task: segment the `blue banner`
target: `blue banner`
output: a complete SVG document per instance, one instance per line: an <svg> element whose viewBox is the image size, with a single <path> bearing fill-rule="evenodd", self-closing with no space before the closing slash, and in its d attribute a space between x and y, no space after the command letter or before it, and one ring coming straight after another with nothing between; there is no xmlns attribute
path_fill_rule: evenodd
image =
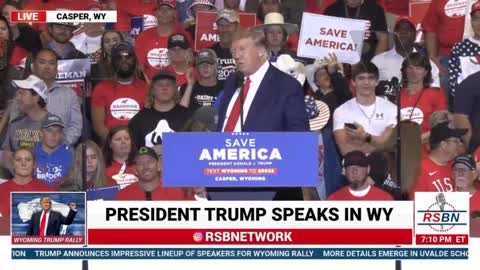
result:
<svg viewBox="0 0 480 270"><path fill-rule="evenodd" d="M319 168L318 157L318 134L311 132L281 132L243 133L163 133L163 180L164 185L177 187L186 186L231 187L313 187L318 185L317 180Z"/></svg>
<svg viewBox="0 0 480 270"><path fill-rule="evenodd" d="M144 31L144 20L143 16L134 16L136 17L131 17L131 30L130 34L135 38L136 37L142 32Z"/></svg>
<svg viewBox="0 0 480 270"><path fill-rule="evenodd" d="M468 259L468 248L68 248L12 248L12 259L81 259L85 260L98 259L172 259L180 260L189 259L214 259L221 260L240 259L251 260L262 259L303 260L307 259L312 260L355 260L364 259L401 260L424 259L433 260L438 259L442 260L449 259Z"/></svg>

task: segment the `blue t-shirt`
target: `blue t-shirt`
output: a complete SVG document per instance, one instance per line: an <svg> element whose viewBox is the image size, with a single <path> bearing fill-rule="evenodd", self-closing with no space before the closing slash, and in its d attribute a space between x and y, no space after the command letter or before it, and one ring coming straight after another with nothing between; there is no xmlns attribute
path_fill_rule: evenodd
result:
<svg viewBox="0 0 480 270"><path fill-rule="evenodd" d="M35 169L36 178L49 185L53 185L62 179L67 176L72 164L73 160L73 155L69 147L64 144L60 145L57 149L50 154L46 153L42 148L42 142L37 143L34 150L36 158L36 171Z"/></svg>

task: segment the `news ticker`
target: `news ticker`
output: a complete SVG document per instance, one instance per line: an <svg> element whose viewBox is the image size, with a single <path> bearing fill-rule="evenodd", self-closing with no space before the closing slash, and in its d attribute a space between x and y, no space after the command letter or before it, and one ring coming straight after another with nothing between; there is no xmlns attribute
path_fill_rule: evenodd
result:
<svg viewBox="0 0 480 270"><path fill-rule="evenodd" d="M437 260L454 259L461 260L468 259L468 248L355 248L75 248L71 249L63 248L13 248L11 253L13 259L19 260L24 259L80 259L84 260L107 259L159 259L180 260L191 259L196 260L200 259L219 260L239 259L258 260L272 259L307 260L357 260L361 259L404 260L413 260L420 259Z"/></svg>
<svg viewBox="0 0 480 270"><path fill-rule="evenodd" d="M16 11L11 11L10 18L12 22L19 23L117 23L117 12L108 10L109 11L95 11L87 10L83 11L61 10L14 10Z"/></svg>

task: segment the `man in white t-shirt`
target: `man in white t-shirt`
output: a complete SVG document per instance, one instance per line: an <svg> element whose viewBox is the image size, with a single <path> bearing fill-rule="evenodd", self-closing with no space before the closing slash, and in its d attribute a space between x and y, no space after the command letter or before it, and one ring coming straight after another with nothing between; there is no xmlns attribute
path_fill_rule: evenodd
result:
<svg viewBox="0 0 480 270"><path fill-rule="evenodd" d="M356 64L352 71L352 83L356 90L356 96L343 104L334 111L333 120L333 125L335 140L343 156L344 154L356 150L366 153L370 153L384 145L390 136L393 129L396 123L396 118L397 110L394 104L385 99L375 95L375 88L378 83L378 68L370 62Z"/></svg>

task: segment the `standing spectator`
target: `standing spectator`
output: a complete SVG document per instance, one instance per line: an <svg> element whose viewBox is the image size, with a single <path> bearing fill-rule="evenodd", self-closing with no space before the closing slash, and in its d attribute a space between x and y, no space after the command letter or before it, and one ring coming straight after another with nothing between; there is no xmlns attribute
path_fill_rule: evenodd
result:
<svg viewBox="0 0 480 270"><path fill-rule="evenodd" d="M64 125L61 119L55 115L50 115L42 121L41 140L35 147L34 151L36 158L36 178L51 186L55 186L67 175L72 163L72 158L73 160L71 149L66 144L62 143L63 139L63 133Z"/></svg>
<svg viewBox="0 0 480 270"><path fill-rule="evenodd" d="M174 0L157 0L158 4L155 9L155 13L158 21L158 26L147 30L141 33L137 38L135 42L135 51L138 57L140 68L144 70L146 75L150 79L154 76L157 71L164 68L170 64L170 60L168 56L168 37L177 33L182 33L188 35L182 28L180 24L176 20L176 8L177 2Z"/></svg>
<svg viewBox="0 0 480 270"><path fill-rule="evenodd" d="M115 0L115 8L117 12L117 21L115 25L114 29L122 33L124 38L128 43L133 44L133 39L138 33L134 31L132 23L132 18L136 17L140 17L143 25L143 31L157 27L158 21L155 15L155 11L157 6L157 0L131 0L127 1L121 0Z"/></svg>
<svg viewBox="0 0 480 270"><path fill-rule="evenodd" d="M80 51L76 49L74 44L70 41L73 36L73 32L76 27L71 23L51 23L53 24L48 24L47 28L48 32L52 39L48 44L48 48L54 51L57 55L59 59L81 59L86 58L86 55Z"/></svg>
<svg viewBox="0 0 480 270"><path fill-rule="evenodd" d="M238 14L233 10L224 9L220 11L217 15L216 22L217 28L217 32L219 36L219 42L214 44L210 48L216 53L218 60L217 77L220 82L224 82L231 73L235 72L235 63L230 50L231 49L233 33L238 29L240 20Z"/></svg>
<svg viewBox="0 0 480 270"><path fill-rule="evenodd" d="M196 62L196 70L199 78L197 82L194 81L194 76L187 77L187 85L183 85L180 89L181 100L179 104L187 108L196 109L203 106L213 106L222 88L222 84L217 81L217 67L218 63L217 57L214 51L210 49L203 49L197 53Z"/></svg>
<svg viewBox="0 0 480 270"><path fill-rule="evenodd" d="M133 140L138 147L144 146L151 147L162 144L163 133L178 131L183 127L191 115L189 110L176 102L177 88L174 75L167 71L159 71L153 78L148 94L147 101L150 106L139 112L130 122L129 126L133 133Z"/></svg>
<svg viewBox="0 0 480 270"><path fill-rule="evenodd" d="M87 172L86 181L86 189L103 187L107 185L105 170L105 162L102 151L95 142L88 140L85 143L87 148L86 151L86 168ZM72 165L67 177L58 185L58 190L71 191L83 191L82 182L83 158L83 152L82 145L78 145L75 150Z"/></svg>
<svg viewBox="0 0 480 270"><path fill-rule="evenodd" d="M369 180L369 174L370 168L367 156L362 151L353 151L346 154L344 161L345 176L348 181L348 186L345 186L328 197L328 200L334 201L337 200L371 200L375 201L380 200L393 200L392 196L386 192L372 185Z"/></svg>
<svg viewBox="0 0 480 270"><path fill-rule="evenodd" d="M447 100L443 91L429 87L432 80L432 76L430 62L428 58L418 53L412 53L403 62L401 70L402 72L402 83L405 87L400 91L401 117L402 120L409 120L418 123L422 129L422 142L427 145L430 131L430 116L434 111L447 109Z"/></svg>
<svg viewBox="0 0 480 270"><path fill-rule="evenodd" d="M111 54L113 46L118 43L124 41L123 36L120 32L113 30L109 30L104 32L101 38L101 42L100 55L96 64L92 65L91 69L92 79L92 87L94 87L100 82L105 80L109 80L113 79L114 71L112 65L112 61Z"/></svg>
<svg viewBox="0 0 480 270"><path fill-rule="evenodd" d="M175 34L170 36L168 40L168 54L170 61L170 65L164 68L173 74L175 74L177 85L181 86L187 82L186 74L188 69L192 69L191 62L193 59L193 54L190 47L190 44L186 35L182 34Z"/></svg>
<svg viewBox="0 0 480 270"><path fill-rule="evenodd" d="M474 33L473 37L469 37L458 43L453 47L451 56L449 62L448 70L449 80L449 92L450 104L454 104L454 98L458 85L466 78L474 73L479 71L478 66L478 60L477 56L480 55L480 2L475 2L472 7L471 14L471 25Z"/></svg>
<svg viewBox="0 0 480 270"><path fill-rule="evenodd" d="M375 0L340 0L329 6L325 11L325 15L346 18L366 20L370 22L368 32L366 36L368 36L363 45L362 61L370 61L374 56L386 51L388 48L388 39L387 28L384 10L377 4Z"/></svg>
<svg viewBox="0 0 480 270"><path fill-rule="evenodd" d="M72 146L77 142L81 134L83 123L79 100L74 90L56 82L56 78L58 70L58 61L55 52L49 49L43 49L33 56L33 61L32 68L33 74L43 80L47 86L47 110L51 113L60 117L65 125L64 134L65 134L64 141L67 145Z"/></svg>
<svg viewBox="0 0 480 270"><path fill-rule="evenodd" d="M191 4L188 8L187 13L188 18L186 20L183 24L183 26L190 35L191 36L193 40L195 40L196 32L196 23L197 13L200 11L216 11L215 2L215 0L193 0Z"/></svg>
<svg viewBox="0 0 480 270"><path fill-rule="evenodd" d="M438 0L436 1L432 1L424 18L422 23L422 27L425 33L425 46L427 50L429 58L433 60L440 69L440 74L441 86L446 92L448 89L448 76L447 72L449 60L452 48L456 43L462 40L468 1L460 1Z"/></svg>
<svg viewBox="0 0 480 270"><path fill-rule="evenodd" d="M2 48L0 59L0 85L2 93L6 99L5 101L13 98L15 93L15 89L11 83L12 80L20 79L23 73L21 69L17 67L12 61L14 52L17 47L13 40L13 36L12 29L9 24L6 18L0 15L0 40Z"/></svg>
<svg viewBox="0 0 480 270"><path fill-rule="evenodd" d="M460 155L455 158L453 162L452 168L452 172L453 180L455 183L455 191L460 192L468 192L470 195L470 213L480 211L480 191L477 190L474 185L475 182L478 178L477 171L477 167L475 161L472 156L466 155Z"/></svg>
<svg viewBox="0 0 480 270"><path fill-rule="evenodd" d="M410 192L410 198L413 199L415 191L424 192L447 192L454 191L454 183L451 176L452 160L458 155L458 144L461 143L461 138L467 131L463 129L456 129L449 127L448 123L442 123L444 124L439 124L431 129L429 141L431 150L429 154L423 158L421 165L421 170L416 182L415 187Z"/></svg>
<svg viewBox="0 0 480 270"><path fill-rule="evenodd" d="M387 25L389 31L393 31L394 25L398 18L402 16L408 16L409 14L409 0L378 0L377 3L381 6L382 6L385 12Z"/></svg>
<svg viewBox="0 0 480 270"><path fill-rule="evenodd" d="M129 127L123 126L116 126L110 130L103 148L103 153L105 160L106 167L105 171L105 175L107 179L107 186L117 185L125 186L138 181L133 165L134 165L134 157L136 149Z"/></svg>
<svg viewBox="0 0 480 270"><path fill-rule="evenodd" d="M175 188L169 188L163 187L161 176L162 169L160 160L155 151L151 148L145 147L141 147L135 157L135 169L139 177L139 181L118 192L114 200L148 200L146 201L159 200L165 201L170 200L193 200L193 196L188 196L183 190Z"/></svg>
<svg viewBox="0 0 480 270"><path fill-rule="evenodd" d="M13 155L13 178L4 183L0 184L0 235L10 235L10 210L11 212L10 195L11 192L31 192L54 191L51 187L38 180L33 177L35 165L35 156L31 148L18 148Z"/></svg>
<svg viewBox="0 0 480 270"><path fill-rule="evenodd" d="M327 7L336 2L336 0L305 0L305 12L318 14L323 15ZM261 1L264 2L266 1Z"/></svg>
<svg viewBox="0 0 480 270"><path fill-rule="evenodd" d="M289 36L298 30L297 26L293 24L285 23L283 17L280 13L273 12L266 15L264 23L256 27L264 32L266 37L267 46L270 56L270 62L276 62L279 55L284 54L288 54L297 61L296 53L292 51L287 48L287 41Z"/></svg>
<svg viewBox="0 0 480 270"><path fill-rule="evenodd" d="M375 56L371 61L379 68L379 81L390 81L395 77L399 80L401 80L401 68L402 62L412 53L417 51L414 46L416 34L415 22L412 17L403 16L398 18L394 28L395 35L393 36L394 42L394 47L390 50ZM440 87L439 70L435 63L430 60L431 71L433 82L431 82L431 87ZM383 93L390 97L395 98L395 93Z"/></svg>
<svg viewBox="0 0 480 270"><path fill-rule="evenodd" d="M335 110L333 118L333 127L335 139L341 153L343 155L354 150L359 150L365 153L370 153L382 146L389 137L396 123L397 110L395 105L383 98L375 96L375 88L378 82L378 70L376 66L370 62L353 65L352 78L352 84L356 91L356 96L340 106Z"/></svg>
<svg viewBox="0 0 480 270"><path fill-rule="evenodd" d="M8 21L10 25L10 28L13 45L12 47L13 49L11 56L10 63L14 66L19 66L25 68L25 63L28 53L35 53L42 48L42 44L40 36L36 30L32 28L29 24L22 24L12 23L10 17L10 12L21 9L17 1L10 0L5 2L1 9L1 13Z"/></svg>
<svg viewBox="0 0 480 270"><path fill-rule="evenodd" d="M3 150L2 163L5 168L11 168L9 167L13 152L22 147L26 147L33 148L36 143L40 141L40 136L41 122L47 117L48 113L46 108L47 94L47 87L43 81L34 75L30 75L26 80L14 80L13 83L17 88L15 100L21 115L12 120L9 125L6 138L3 142L2 147Z"/></svg>
<svg viewBox="0 0 480 270"><path fill-rule="evenodd" d="M95 87L92 99L92 120L94 129L98 137L103 140L106 138L109 131L112 127L119 125L127 125L131 118L141 110L144 106L145 98L147 90L147 86L145 82L139 79L136 73L137 62L135 53L132 46L124 42L120 42L113 46L111 56L113 69L115 74L113 80L102 81Z"/></svg>

